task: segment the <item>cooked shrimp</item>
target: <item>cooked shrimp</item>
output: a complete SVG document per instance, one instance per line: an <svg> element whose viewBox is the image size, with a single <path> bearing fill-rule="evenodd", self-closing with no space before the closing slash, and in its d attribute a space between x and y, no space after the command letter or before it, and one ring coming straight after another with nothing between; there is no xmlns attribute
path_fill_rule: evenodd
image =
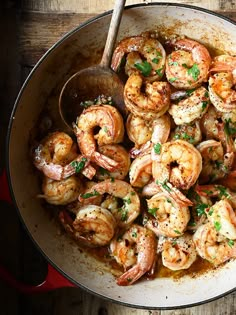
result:
<svg viewBox="0 0 236 315"><path fill-rule="evenodd" d="M70 136L63 132L55 132L50 134L42 140L42 142L38 145L34 151L33 156L34 165L38 169L44 173L44 175L54 180L61 180L66 178L76 173L80 172L84 175L90 179L92 179L95 174L96 170L89 164L89 160L83 156L78 154L77 151L76 145Z"/></svg>
<svg viewBox="0 0 236 315"><path fill-rule="evenodd" d="M129 154L123 146L118 144L108 144L110 145L105 145L98 147L98 149L99 153L112 159L118 163L117 167L113 172L109 172L103 169L104 168L99 168L96 175L99 180L103 180L108 178L123 179L125 178L129 171L130 165L131 163Z"/></svg>
<svg viewBox="0 0 236 315"><path fill-rule="evenodd" d="M222 113L219 113L214 106L210 105L207 111L203 116L200 121L201 129L203 134L206 138L207 140L210 139L220 140L219 131L219 124L222 119Z"/></svg>
<svg viewBox="0 0 236 315"><path fill-rule="evenodd" d="M154 146L154 152L155 150L155 145L158 145L164 143L167 141L170 133L171 127L171 123L169 114L165 114L160 117L153 120L152 123L152 131L150 140L145 143L138 148L135 147L130 150L131 157L135 158L136 157L142 154L146 154L150 152ZM139 133L140 134L141 133L141 129Z"/></svg>
<svg viewBox="0 0 236 315"><path fill-rule="evenodd" d="M74 124L74 130L77 137L78 144L82 154L89 158L100 166L110 171L114 171L118 165L118 163L112 159L102 154L97 151L97 144L99 146L107 144L112 144L121 142L123 139L124 131L124 127L123 120L121 115L116 108L110 105L94 105L84 110L77 120L76 124ZM97 134L94 134L95 127L101 127Z"/></svg>
<svg viewBox="0 0 236 315"><path fill-rule="evenodd" d="M180 39L174 39L168 42L167 45L175 49L171 54L167 56L166 65L166 73L167 79L175 88L182 89L190 89L195 88L201 85L201 83L207 81L208 76L208 72L210 65L211 61L211 57L206 47L198 42L191 39L185 38Z"/></svg>
<svg viewBox="0 0 236 315"><path fill-rule="evenodd" d="M212 63L210 68L210 72L231 72L233 75L235 79L236 77L236 56L226 55L218 55L213 58Z"/></svg>
<svg viewBox="0 0 236 315"><path fill-rule="evenodd" d="M177 203L181 206L191 206L193 205L192 201L185 196L182 192L175 187L174 187L169 183L158 184L153 180L151 180L148 184L143 187L141 195L144 197L151 197L155 195L160 192L164 192L164 193L168 192L169 195L176 200Z"/></svg>
<svg viewBox="0 0 236 315"><path fill-rule="evenodd" d="M124 89L124 101L127 108L131 113L138 116L143 117L147 120L151 120L159 117L165 113L169 107L170 103L170 85L166 82L158 81L151 83L145 83L145 93L140 92L143 85L143 79L141 75L135 73L130 76L126 82Z"/></svg>
<svg viewBox="0 0 236 315"><path fill-rule="evenodd" d="M228 238L229 239L236 240L236 215L234 210L231 205L230 200L224 199L219 201L218 201L210 207L207 213L208 220L213 224L220 233L222 235Z"/></svg>
<svg viewBox="0 0 236 315"><path fill-rule="evenodd" d="M196 231L193 236L193 240L195 244L198 253L200 257L207 260L213 264L213 265L217 266L225 262L231 258L236 257L236 241L228 239L221 235L219 230L218 232L216 228L210 221L208 223L201 225Z"/></svg>
<svg viewBox="0 0 236 315"><path fill-rule="evenodd" d="M136 219L140 212L140 200L138 195L132 187L131 185L124 181L120 180L114 180L108 179L94 185L92 188L84 192L79 198L80 201L90 203L90 205L93 201L94 196L108 194L120 199L123 201L123 205L115 209L112 213L116 219L118 226L124 227L132 223Z"/></svg>
<svg viewBox="0 0 236 315"><path fill-rule="evenodd" d="M201 154L202 158L202 170L199 177L200 183L202 184L206 183L210 181L215 181L221 178L225 177L231 168L233 162L234 156L233 154L224 154L224 150L221 142L214 140L207 140L200 143L197 148Z"/></svg>
<svg viewBox="0 0 236 315"><path fill-rule="evenodd" d="M210 99L212 103L216 108L218 111L223 112L229 112L236 109L236 92L234 88L236 81L233 77L232 73L228 72L219 72L210 76L209 81L209 93Z"/></svg>
<svg viewBox="0 0 236 315"><path fill-rule="evenodd" d="M150 121L145 120L145 117L142 117L136 116L130 113L126 121L126 129L129 139L133 142L134 142L136 148L138 148L142 145L147 143L151 138L153 130L153 126L154 122L153 120L148 120Z"/></svg>
<svg viewBox="0 0 236 315"><path fill-rule="evenodd" d="M115 233L116 226L116 222L112 214L108 210L98 206L94 205L88 205L79 209L79 210L74 221L69 219L65 212L61 212L59 216L61 222L68 232L78 241L82 244L91 247L99 247L104 246L109 244Z"/></svg>
<svg viewBox="0 0 236 315"><path fill-rule="evenodd" d="M112 240L110 246L111 252L114 257L118 263L124 267L125 273L117 279L117 284L125 286L132 284L139 279L146 273L153 270L156 262L156 256L157 244L156 237L154 233L148 229L142 226L136 224L132 224L129 228L123 235L119 235Z"/></svg>
<svg viewBox="0 0 236 315"><path fill-rule="evenodd" d="M176 238L172 238L160 237L158 243L158 248L162 255L162 261L163 265L169 269L174 270L179 270L188 269L195 261L197 257L197 252L194 243L190 234L185 233L185 234L181 236Z"/></svg>
<svg viewBox="0 0 236 315"><path fill-rule="evenodd" d="M165 68L165 64L166 54L164 49L160 42L156 39L145 36L136 36L132 37L128 37L124 39L119 43L114 51L111 64L112 69L117 72L120 67L121 63L124 56L132 52L138 52L140 56L143 60L140 62L139 58L137 58L137 54L133 55L131 60L128 60L129 64L135 64L131 67L138 69L140 74L147 80L151 80L152 81L156 80L160 80L164 73Z"/></svg>
<svg viewBox="0 0 236 315"><path fill-rule="evenodd" d="M148 228L152 230L156 235L163 235L169 237L177 237L183 234L187 227L187 225L190 219L190 214L188 206L184 206L183 204L179 204L169 193L165 192L160 192L155 195L151 198L147 200L148 212L148 216L144 216L144 225Z"/></svg>
<svg viewBox="0 0 236 315"><path fill-rule="evenodd" d="M190 123L197 119L200 119L206 112L209 106L209 95L207 89L202 86L191 92L190 96L184 99L182 99L177 103L172 103L169 109L169 112L173 118L176 125L181 125L186 123Z"/></svg>
<svg viewBox="0 0 236 315"><path fill-rule="evenodd" d="M191 144L186 141L182 140L176 140L174 141L165 143L160 146L160 152L156 154L156 158L157 159L153 160L152 167L153 176L155 180L162 184L168 182L170 182L174 186L178 188L184 189L188 189L195 184L202 169L202 159L201 155L197 149Z"/></svg>
<svg viewBox="0 0 236 315"><path fill-rule="evenodd" d="M42 190L43 194L38 195L39 198L44 198L49 204L58 205L66 205L76 200L79 196L82 190L82 185L81 181L78 177L74 175L62 180L53 180L47 177L44 177L42 185Z"/></svg>
<svg viewBox="0 0 236 315"><path fill-rule="evenodd" d="M201 142L202 138L202 132L200 126L200 122L197 120L189 124L183 124L176 127L172 135L172 139L174 140L179 139L185 140L194 145L195 145Z"/></svg>
<svg viewBox="0 0 236 315"><path fill-rule="evenodd" d="M130 184L134 187L142 187L146 185L149 182L152 177L152 162L151 155L149 154L145 154L133 160L133 161L130 168L129 173Z"/></svg>
<svg viewBox="0 0 236 315"><path fill-rule="evenodd" d="M210 99L213 105L221 112L229 112L236 109L236 93L235 89L236 79L236 57L228 55L222 55L214 57L210 70L209 87Z"/></svg>

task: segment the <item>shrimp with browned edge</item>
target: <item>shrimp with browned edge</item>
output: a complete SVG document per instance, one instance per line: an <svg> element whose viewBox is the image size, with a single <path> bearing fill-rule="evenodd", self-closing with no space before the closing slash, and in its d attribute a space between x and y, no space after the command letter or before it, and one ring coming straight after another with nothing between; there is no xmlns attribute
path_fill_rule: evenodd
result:
<svg viewBox="0 0 236 315"><path fill-rule="evenodd" d="M133 160L130 167L129 174L130 184L135 187L142 187L144 186L151 180L152 176L152 163L151 154L145 154L140 156L139 156Z"/></svg>
<svg viewBox="0 0 236 315"><path fill-rule="evenodd" d="M206 113L210 103L209 98L209 94L206 88L202 86L190 92L187 97L178 101L179 102L172 103L169 109L169 113L173 118L176 125L180 125L193 122L197 119L199 119Z"/></svg>
<svg viewBox="0 0 236 315"><path fill-rule="evenodd" d="M125 273L120 276L117 280L117 284L124 286L131 285L139 279L145 274L149 272L153 272L155 266L156 260L157 242L156 237L154 233L148 229L142 226L136 224L132 224L122 235L118 233L116 237L111 241L110 246L111 253L118 263L124 267Z"/></svg>
<svg viewBox="0 0 236 315"><path fill-rule="evenodd" d="M150 139L138 147L135 142L135 147L130 150L130 154L132 158L134 158L140 155L145 154L146 154L153 151L152 150L153 146L158 145L167 141L170 133L171 127L171 122L169 114L165 114L158 118L157 118L150 122L152 126L152 130L151 134ZM136 134L140 134L145 130L141 128L137 131L138 128L136 130ZM134 129L132 134L135 134L135 133ZM142 118L143 122L144 121L146 120ZM150 121L146 121L147 124Z"/></svg>
<svg viewBox="0 0 236 315"><path fill-rule="evenodd" d="M37 197L45 199L49 204L58 205L66 205L76 200L79 196L82 190L82 185L81 181L77 176L73 175L65 179L59 180L53 180L47 177L43 177L42 188L42 193L44 194L39 194Z"/></svg>
<svg viewBox="0 0 236 315"><path fill-rule="evenodd" d="M92 179L96 172L96 171L89 163L89 159L82 155L77 153L77 149L75 144L70 136L63 132L53 132L44 138L41 142L35 149L33 155L33 161L36 168L43 172L45 176L49 177L53 180L61 180L66 178L76 173L81 173L90 179Z"/></svg>
<svg viewBox="0 0 236 315"><path fill-rule="evenodd" d="M74 220L71 221L67 219L67 215L62 211L59 216L60 220L62 224L78 242L89 247L99 247L104 246L109 244L115 233L116 225L115 219L109 210L103 208L99 206L93 205L87 205L81 208L80 208Z"/></svg>
<svg viewBox="0 0 236 315"><path fill-rule="evenodd" d="M197 148L201 154L202 158L202 170L200 174L199 179L200 184L204 184L208 182L213 182L217 180L225 177L229 172L232 166L234 159L234 153L225 153L221 142L214 140L207 140L200 143Z"/></svg>
<svg viewBox="0 0 236 315"><path fill-rule="evenodd" d="M122 59L128 54L128 64L126 66L126 71L128 74L133 73L135 68L139 74L143 76L145 80L153 81L160 80L164 73L165 69L165 65L166 55L165 50L162 45L157 39L146 36L134 36L132 37L127 37L120 41L114 51L112 59L111 66L114 71L118 71L120 67ZM129 54L133 52L137 53L130 55Z"/></svg>
<svg viewBox="0 0 236 315"><path fill-rule="evenodd" d="M211 57L206 47L200 43L194 40L187 38L176 38L166 42L169 47L175 49L167 56L166 63L166 75L167 79L175 88L180 89L192 89L200 86L202 82L206 82L208 78L208 72L211 62Z"/></svg>
<svg viewBox="0 0 236 315"><path fill-rule="evenodd" d="M97 170L96 176L99 180L103 180L109 178L121 179L122 180L125 178L129 171L131 162L130 159L129 153L127 151L122 145L118 144L109 144L98 147L98 152L105 156L106 156L112 159L116 162L118 163L118 164L117 168L113 171L110 172L101 167Z"/></svg>
<svg viewBox="0 0 236 315"><path fill-rule="evenodd" d="M186 141L194 145L195 145L201 142L202 140L202 133L199 120L197 120L193 122L188 124L184 124L177 126L176 127L171 135L171 140L181 139Z"/></svg>
<svg viewBox="0 0 236 315"><path fill-rule="evenodd" d="M215 267L227 261L232 258L236 258L236 241L227 238L221 235L217 225L214 226L211 222L209 222L200 226L199 226L193 236L193 240L194 242L199 256L213 264Z"/></svg>
<svg viewBox="0 0 236 315"><path fill-rule="evenodd" d="M136 219L140 212L140 200L138 195L135 191L130 184L124 181L115 179L114 180L108 179L93 185L92 189L89 189L79 196L79 200L84 203L91 204L93 203L93 198L99 195L111 195L119 199L122 204L119 204L119 207L113 210L112 213L120 227L124 227L132 223Z"/></svg>
<svg viewBox="0 0 236 315"><path fill-rule="evenodd" d="M216 56L213 60L210 70L211 74L209 78L209 89L210 99L213 105L221 112L229 112L236 109L236 93L235 89L236 79L236 57L228 55L219 55L221 56Z"/></svg>
<svg viewBox="0 0 236 315"><path fill-rule="evenodd" d="M142 76L135 73L130 76L126 82L124 89L124 101L127 109L133 114L137 116L143 117L147 120L152 120L159 117L165 113L168 109L170 104L170 87L168 82L157 81L150 83L144 83ZM141 92L144 86L145 92Z"/></svg>
<svg viewBox="0 0 236 315"><path fill-rule="evenodd" d="M108 105L93 105L83 111L81 115L78 118L76 124L73 125L79 147L82 154L100 166L110 171L114 171L117 167L119 163L112 159L98 152L97 145L100 146L108 144L120 143L123 140L124 130L123 118L119 112L114 106ZM96 135L95 133L95 127L100 127Z"/></svg>
<svg viewBox="0 0 236 315"><path fill-rule="evenodd" d="M167 192L160 192L155 195L147 200L147 215L144 216L143 222L145 226L153 231L157 235L163 235L169 237L177 237L183 234L187 227L188 223L190 219L190 214L188 206L182 204L177 201Z"/></svg>
<svg viewBox="0 0 236 315"><path fill-rule="evenodd" d="M166 182L170 182L174 186L180 189L188 189L195 184L202 169L202 159L201 155L197 149L191 144L184 140L177 140L168 142L161 145L158 152L156 153L156 157L152 164L152 168L153 176L156 181L161 184L165 184Z"/></svg>
<svg viewBox="0 0 236 315"><path fill-rule="evenodd" d="M197 252L191 235L185 232L182 236L174 238L169 238L161 236L158 241L158 251L161 252L162 260L163 265L169 269L176 271L176 270L180 270L187 269L196 261L197 257Z"/></svg>

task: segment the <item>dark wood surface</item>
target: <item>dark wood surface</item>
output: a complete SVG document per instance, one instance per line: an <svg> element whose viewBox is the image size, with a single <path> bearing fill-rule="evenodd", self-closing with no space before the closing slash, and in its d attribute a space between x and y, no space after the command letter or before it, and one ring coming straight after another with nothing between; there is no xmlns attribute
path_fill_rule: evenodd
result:
<svg viewBox="0 0 236 315"><path fill-rule="evenodd" d="M22 83L34 65L50 46L56 42L60 37L75 26L105 9L113 8L111 0L107 6L106 1L49 1L37 0L13 1L0 1L0 35L1 40L0 69L1 78L0 83L0 125L1 129L0 140L0 170L2 174L5 164L5 143L9 118L14 102ZM111 315L115 314L134 315L152 314L179 315L236 314L236 294L233 293L216 301L188 309L168 311L156 311L138 310L114 304L89 294L78 288L65 288L51 292L29 296L22 295L0 280L0 314L19 315L42 315L53 314L57 315L88 314ZM22 227L14 207L1 199L0 204L1 211L0 230L0 263L4 266L18 279L33 284L39 283L45 278L47 263L34 246L27 234ZM236 6L234 1L190 1L185 3L204 6L213 5L214 9L236 20ZM70 4L70 10L65 11L66 4ZM100 11L97 10L100 5Z"/></svg>

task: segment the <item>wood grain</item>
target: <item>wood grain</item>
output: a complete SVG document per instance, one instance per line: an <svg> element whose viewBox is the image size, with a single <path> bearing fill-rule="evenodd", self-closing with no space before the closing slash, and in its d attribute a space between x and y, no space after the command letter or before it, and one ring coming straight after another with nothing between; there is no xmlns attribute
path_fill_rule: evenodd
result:
<svg viewBox="0 0 236 315"><path fill-rule="evenodd" d="M113 8L114 1L98 0L22 0L18 23L19 29L19 35L17 51L19 52L18 58L21 69L22 79L27 74L30 68L34 66L41 56L60 38L69 31L85 21L105 11ZM236 293L230 294L224 297L206 304L190 308L178 310L146 310L130 308L101 299L80 289L65 288L54 292L28 297L24 297L21 302L21 313L25 315L53 314L60 315L92 315L96 314L101 315L192 315L224 314L227 315L236 314ZM208 9L214 10L226 16L236 20L236 6L235 1L221 0L202 0L188 1L180 0L175 2L188 4L202 7ZM24 268L29 269L31 262L42 258L37 258L33 248L28 239L24 242L24 254L27 258L24 259ZM127 5L131 4L149 2L156 2L148 0L141 1L127 0ZM30 269L32 273L31 279L35 273ZM15 309L14 315L19 313ZM20 232L17 229L16 234ZM15 296L15 301L17 300L17 296ZM15 69L18 65L14 65Z"/></svg>

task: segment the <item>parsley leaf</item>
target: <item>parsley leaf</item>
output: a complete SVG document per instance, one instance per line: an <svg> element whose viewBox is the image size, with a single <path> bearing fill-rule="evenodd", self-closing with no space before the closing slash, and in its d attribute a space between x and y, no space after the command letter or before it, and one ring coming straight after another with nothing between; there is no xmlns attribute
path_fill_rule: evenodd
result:
<svg viewBox="0 0 236 315"><path fill-rule="evenodd" d="M187 70L187 73L192 76L192 78L196 81L197 81L199 74L200 76L200 71L197 64L195 63L192 67Z"/></svg>
<svg viewBox="0 0 236 315"><path fill-rule="evenodd" d="M83 157L81 160L82 161L73 161L71 162L71 166L74 168L76 173L78 173L82 171L85 166L85 164L87 161L87 159Z"/></svg>
<svg viewBox="0 0 236 315"><path fill-rule="evenodd" d="M162 144L158 143L154 145L154 152L159 155L161 152L161 145Z"/></svg>
<svg viewBox="0 0 236 315"><path fill-rule="evenodd" d="M202 204L198 204L196 207L196 211L198 216L206 215L206 212L205 211L208 207L208 205L203 203Z"/></svg>
<svg viewBox="0 0 236 315"><path fill-rule="evenodd" d="M100 195L100 193L95 190L93 192L89 193L82 194L81 196L83 199L87 199L91 197Z"/></svg>
<svg viewBox="0 0 236 315"><path fill-rule="evenodd" d="M141 70L142 75L146 77L150 75L152 68L151 64L149 62L145 61L141 62L143 63L135 63L134 65L140 72Z"/></svg>
<svg viewBox="0 0 236 315"><path fill-rule="evenodd" d="M214 222L214 226L216 230L216 231L220 231L221 227L221 226L220 222L216 221Z"/></svg>

